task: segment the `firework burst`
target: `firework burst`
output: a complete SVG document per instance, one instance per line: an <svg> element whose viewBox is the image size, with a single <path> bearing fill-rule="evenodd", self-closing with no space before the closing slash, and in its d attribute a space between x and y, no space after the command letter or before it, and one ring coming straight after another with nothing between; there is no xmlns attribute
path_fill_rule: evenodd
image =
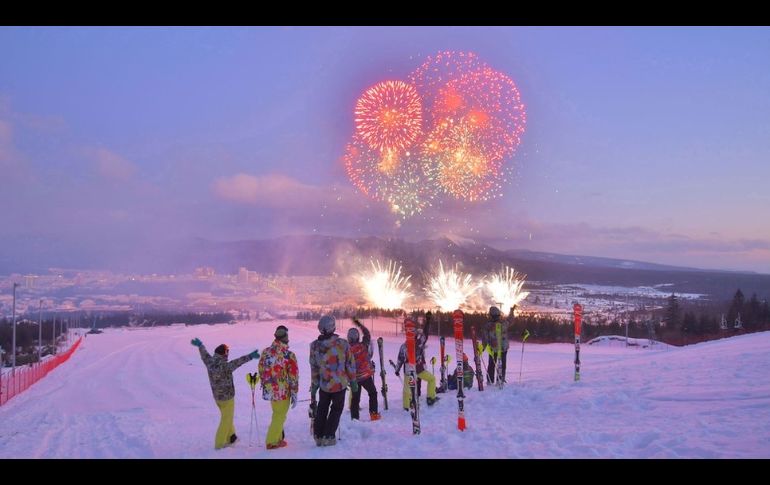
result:
<svg viewBox="0 0 770 485"><path fill-rule="evenodd" d="M402 81L386 81L377 84L364 92L357 102L355 108L355 122L357 133L367 145L383 154L382 170L392 170L396 163L398 151L408 149L421 133L422 117L422 111L420 99L416 90L413 86Z"/></svg>
<svg viewBox="0 0 770 485"><path fill-rule="evenodd" d="M504 178L504 170L500 159L491 157L483 142L484 133L473 121L466 117L456 122L452 120L445 120L436 127L427 138L421 150L424 162L423 169L428 176L435 180L442 191L456 198L471 201L486 200L500 194L501 183Z"/></svg>
<svg viewBox="0 0 770 485"><path fill-rule="evenodd" d="M366 90L357 101L355 108L355 132L343 158L348 176L356 187L371 198L387 203L392 212L404 219L422 212L428 207L454 199L471 202L487 200L502 195L503 186L514 169L507 163L520 143L526 122L526 113L517 87L507 75L493 69L473 53L445 51L429 57L409 77L409 81L383 81Z"/></svg>
<svg viewBox="0 0 770 485"><path fill-rule="evenodd" d="M504 166L504 160L512 156L521 139L526 121L526 114L517 88L508 76L488 66L472 53L443 52L426 60L410 77L423 99L428 127L428 133L421 147L426 173L430 173L444 192L456 198L471 201L486 200L501 194L502 185L511 169Z"/></svg>
<svg viewBox="0 0 770 485"><path fill-rule="evenodd" d="M516 272L512 267L504 266L500 272L490 275L484 279L483 284L487 291L491 296L493 304L498 304L502 305L501 310L509 309L523 300L529 295L529 292L521 291L527 275Z"/></svg>
<svg viewBox="0 0 770 485"><path fill-rule="evenodd" d="M439 266L437 272L428 278L428 285L423 289L432 302L443 311L451 311L455 309L459 309L476 290L479 286L473 282L471 274L464 274L458 271L456 266L454 270L444 268L442 263L439 259Z"/></svg>
<svg viewBox="0 0 770 485"><path fill-rule="evenodd" d="M389 309L401 309L403 305L404 300L414 295L408 290L411 286L409 280L411 276L401 276L401 266L396 266L395 262L389 261L386 267L382 266L379 260L375 261L371 260L371 270L358 275L358 279L365 296L370 305L378 308Z"/></svg>
<svg viewBox="0 0 770 485"><path fill-rule="evenodd" d="M370 148L361 140L355 138L353 142L348 144L343 160L349 178L357 188L372 199L386 202L391 211L405 218L419 213L431 205L435 197L437 188L431 180L432 176L424 171L424 166L411 152L405 152L397 170L386 172L380 169L381 157L379 152Z"/></svg>

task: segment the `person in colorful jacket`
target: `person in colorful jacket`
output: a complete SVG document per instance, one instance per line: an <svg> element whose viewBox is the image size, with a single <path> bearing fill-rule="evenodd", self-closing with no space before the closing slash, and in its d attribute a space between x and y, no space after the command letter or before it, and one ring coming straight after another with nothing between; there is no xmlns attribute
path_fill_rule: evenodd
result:
<svg viewBox="0 0 770 485"><path fill-rule="evenodd" d="M361 394L361 388L366 389L369 399L369 411L371 421L379 420L381 416L378 411L378 396L373 377L375 372L372 363L371 335L368 329L357 319L353 317L353 322L358 328L351 328L348 332L347 339L356 364L356 379L358 386L358 390L352 392L352 398L350 404L351 419L358 420ZM361 338L359 330L363 333L363 338Z"/></svg>
<svg viewBox="0 0 770 485"><path fill-rule="evenodd" d="M425 314L424 328L420 327L416 328L415 347L415 372L418 379L417 382L418 398L420 394L421 380L427 381L428 392L427 403L431 407L441 398L436 395L436 387L435 376L427 370L425 355L425 350L427 343L432 315L430 311ZM407 357L406 352L406 344L402 344L398 356L398 361L395 372L396 376L400 376L400 370L403 365L405 369ZM402 399L404 409L409 409L410 396L410 392L408 384L408 379L404 378L403 383Z"/></svg>
<svg viewBox="0 0 770 485"><path fill-rule="evenodd" d="M272 419L266 435L266 448L270 450L287 446L287 442L283 438L284 434L283 429L289 408L296 408L298 388L298 366L295 354L288 349L289 338L287 326L279 325L274 334L275 339L270 347L264 349L258 365L258 370L261 382L263 399L271 402L272 412Z"/></svg>
<svg viewBox="0 0 770 485"><path fill-rule="evenodd" d="M314 437L317 446L331 446L336 445L336 433L344 406L345 393L349 384L353 392L358 391L355 361L348 342L335 334L336 322L333 316L324 316L319 320L318 327L321 336L310 344L311 392L314 396L316 391L320 390L320 395L318 400L316 416L314 420Z"/></svg>
<svg viewBox="0 0 770 485"><path fill-rule="evenodd" d="M233 380L233 371L250 360L258 358L259 354L258 350L228 362L229 346L222 344L216 347L214 356L210 355L199 338L194 338L190 343L198 348L202 360L206 367L212 392L216 403L220 411L220 420L215 437L215 449L220 449L234 443L237 439L233 422L235 390Z"/></svg>

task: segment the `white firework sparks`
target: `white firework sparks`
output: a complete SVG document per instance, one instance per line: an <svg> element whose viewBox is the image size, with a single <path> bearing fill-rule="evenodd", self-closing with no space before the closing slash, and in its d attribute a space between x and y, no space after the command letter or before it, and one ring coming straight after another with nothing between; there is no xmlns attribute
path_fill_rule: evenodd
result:
<svg viewBox="0 0 770 485"><path fill-rule="evenodd" d="M414 295L408 290L411 286L409 280L411 276L401 276L402 266L397 267L395 262L389 261L387 267L383 267L378 259L377 261L371 260L372 269L358 276L358 279L364 292L365 297L370 305L378 308L389 309L401 309L404 301L404 300Z"/></svg>
<svg viewBox="0 0 770 485"><path fill-rule="evenodd" d="M429 278L427 287L425 287L425 291L429 298L443 311L451 311L460 308L466 301L468 297L474 293L480 285L473 283L471 274L464 274L457 271L457 268L445 270L441 261L439 259L439 268L437 273Z"/></svg>
<svg viewBox="0 0 770 485"><path fill-rule="evenodd" d="M500 310L504 313L524 299L530 294L526 291L521 291L527 275L516 272L512 267L505 266L500 272L490 275L483 283L486 289L490 294L494 305L502 305Z"/></svg>

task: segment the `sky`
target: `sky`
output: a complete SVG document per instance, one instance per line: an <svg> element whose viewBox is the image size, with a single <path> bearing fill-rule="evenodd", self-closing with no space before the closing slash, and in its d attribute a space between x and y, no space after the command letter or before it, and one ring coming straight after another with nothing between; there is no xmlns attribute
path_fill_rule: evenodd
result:
<svg viewBox="0 0 770 485"><path fill-rule="evenodd" d="M289 345L299 361L299 401L309 399L308 344L318 336L315 322L289 321L131 329L117 328L87 337L69 360L0 408L0 458L547 458L770 458L770 384L765 370L770 363L770 332L762 332L681 347L627 347L620 340L581 346L581 379L574 382L574 344L535 344L512 341L507 362L507 385L503 388L466 389L464 407L467 430L457 430L458 408L455 392L444 393L434 406L427 407L425 388L421 400L421 435L413 436L411 417L400 406L401 381L387 367L388 411L379 396L380 421L368 420L368 400L364 391L360 421L351 421L347 404L341 419L340 441L333 447L316 447L309 432L308 401L289 411L285 427L287 448L265 450L265 434L272 414L258 387L255 401L256 419L252 425L251 391L244 377L258 365L253 360L234 371L235 397L234 426L240 440L233 447L214 451L214 437L219 418L202 361L189 340L198 336L209 349L227 342L232 359L269 345L279 322L289 327ZM384 358L394 360L404 337L392 334L393 320L379 319L364 322L384 338ZM427 341L426 358L438 355L438 344L434 336ZM337 334L344 335L351 322L338 320ZM472 342L463 343L467 354Z"/></svg>
<svg viewBox="0 0 770 485"><path fill-rule="evenodd" d="M591 256L602 256L695 267L770 272L770 197L766 189L770 174L770 27L0 27L0 226L4 227L0 259L22 262L45 256L66 266L86 266L150 246L171 248L194 237L222 241L269 238L289 234L396 237L414 241L448 235L477 240L501 249L515 248ZM357 190L348 178L341 158L354 131L354 106L361 93L382 80L403 80L428 57L447 50L472 53L515 82L527 111L526 129L514 155L505 162L514 175L503 185L502 196L486 202L444 204L405 220Z"/></svg>

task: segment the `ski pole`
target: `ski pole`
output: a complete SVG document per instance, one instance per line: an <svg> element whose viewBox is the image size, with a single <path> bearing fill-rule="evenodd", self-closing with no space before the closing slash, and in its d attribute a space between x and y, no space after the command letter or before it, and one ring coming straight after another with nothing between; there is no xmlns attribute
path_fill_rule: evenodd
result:
<svg viewBox="0 0 770 485"><path fill-rule="evenodd" d="M256 371L254 374L248 373L246 374L246 378L248 383L251 388L252 400L252 409L250 422L249 441L249 447L253 446L253 440L252 436L253 426L256 421L257 433L259 435L259 430L255 402L255 387L258 379Z"/></svg>
<svg viewBox="0 0 770 485"><path fill-rule="evenodd" d="M525 331L523 335L522 344L522 350L520 366L520 378L519 383L521 384L522 373L523 363L524 348L524 344L526 340L529 336L529 332L526 328Z"/></svg>

